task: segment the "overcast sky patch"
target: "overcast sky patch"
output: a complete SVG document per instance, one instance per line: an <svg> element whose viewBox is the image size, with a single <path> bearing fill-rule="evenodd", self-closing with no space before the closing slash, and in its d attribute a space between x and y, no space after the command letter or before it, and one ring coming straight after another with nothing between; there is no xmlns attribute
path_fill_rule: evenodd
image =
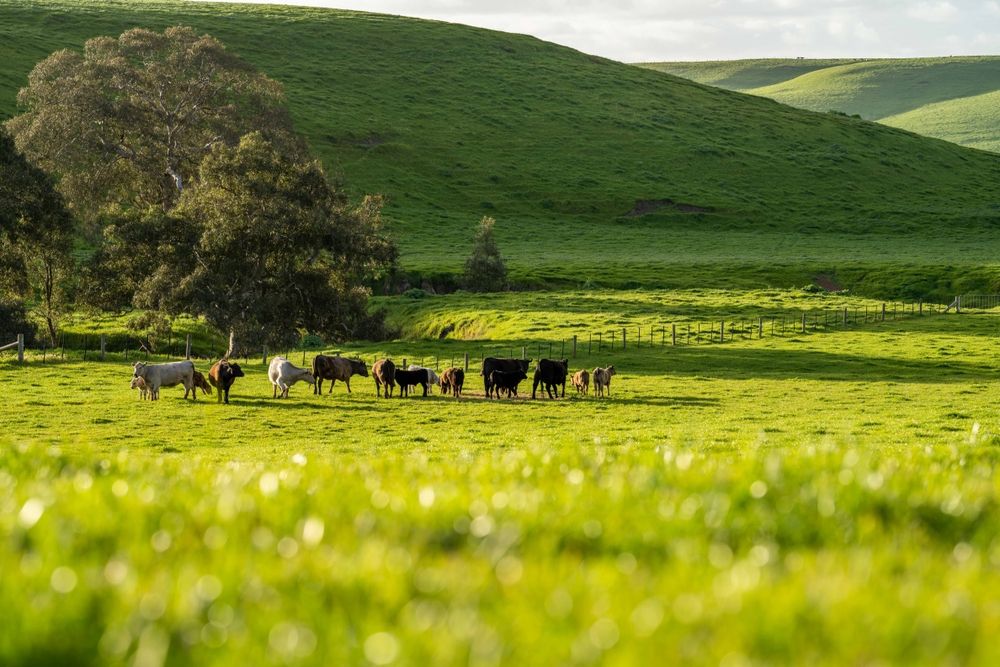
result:
<svg viewBox="0 0 1000 667"><path fill-rule="evenodd" d="M1000 54L1000 0L620 0L612 4L603 0L486 0L291 0L266 4L290 4L360 10L442 20L511 32L528 34L593 54L627 62L670 60L707 60L772 57L897 57Z"/></svg>

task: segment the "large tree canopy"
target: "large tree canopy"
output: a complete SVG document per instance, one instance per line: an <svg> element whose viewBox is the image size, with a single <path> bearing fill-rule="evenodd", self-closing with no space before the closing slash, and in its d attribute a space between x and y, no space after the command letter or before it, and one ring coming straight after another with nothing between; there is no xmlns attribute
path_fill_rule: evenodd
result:
<svg viewBox="0 0 1000 667"><path fill-rule="evenodd" d="M28 86L19 91L18 102L25 112L7 122L20 150L48 172L59 176L61 190L82 215L90 216L109 206L122 210L155 206L165 211L172 208L197 172L198 163L218 143L234 145L243 134L256 129L290 153L300 152L284 103L282 87L228 51L215 39L186 27L172 27L160 33L145 29L132 29L117 37L98 37L87 41L82 54L71 50L58 51L39 63L29 75Z"/></svg>
<svg viewBox="0 0 1000 667"><path fill-rule="evenodd" d="M38 316L45 321L51 343L55 342L57 321L65 303L65 298L72 276L73 222L50 177L25 159L17 150L10 136L0 128L0 305L5 301L19 303L30 300Z"/></svg>
<svg viewBox="0 0 1000 667"><path fill-rule="evenodd" d="M369 198L355 209L329 184L318 162L293 159L278 150L257 132L244 137L236 147L218 146L202 162L195 185L185 190L176 207L169 213L153 211L109 227L105 261L113 270L126 271L129 264L138 268L134 305L174 313L198 313L221 330L232 330L243 343L285 344L296 339L302 328L336 339L372 334L366 309L368 292L358 285L377 279L394 265L397 250L381 229L378 200Z"/></svg>

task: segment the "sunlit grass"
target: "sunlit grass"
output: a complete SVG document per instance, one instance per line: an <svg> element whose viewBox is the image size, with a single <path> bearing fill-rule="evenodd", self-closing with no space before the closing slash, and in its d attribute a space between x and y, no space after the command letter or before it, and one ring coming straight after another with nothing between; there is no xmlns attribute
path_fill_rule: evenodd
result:
<svg viewBox="0 0 1000 667"><path fill-rule="evenodd" d="M700 345L607 351L571 359L572 369L614 363L619 369L610 397L485 402L474 362L465 398L376 399L370 378L318 398L298 384L288 400L274 400L259 360L251 360L227 407L208 397L185 403L179 389L164 390L160 403L141 402L128 387L129 365L117 354L106 362L0 362L0 572L0 662L7 664L454 664L655 663L667 655L690 664L816 663L993 664L996 660L998 562L998 422L992 386L998 365L986 341L998 328L995 314L913 318L833 332ZM810 298L793 293L736 295L621 294L604 306L594 306L602 295L567 297L566 307L641 318L658 300L680 313L695 308L797 308ZM342 353L440 362L478 344L515 345L540 302L527 301L504 322L483 314L488 341L432 340L344 346ZM476 297L452 297L456 313L476 307Z"/></svg>

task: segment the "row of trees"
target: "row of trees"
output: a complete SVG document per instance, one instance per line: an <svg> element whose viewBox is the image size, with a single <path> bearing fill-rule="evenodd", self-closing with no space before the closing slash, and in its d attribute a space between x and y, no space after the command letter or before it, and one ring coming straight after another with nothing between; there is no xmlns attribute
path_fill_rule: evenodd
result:
<svg viewBox="0 0 1000 667"><path fill-rule="evenodd" d="M181 313L196 314L246 344L286 344L306 329L334 340L382 335L382 317L368 313L370 286L389 281L396 269L398 250L381 223L382 198L374 195L352 204L340 183L331 180L293 129L281 85L226 50L215 38L176 26L161 33L143 29L87 40L83 52L58 51L36 65L17 99L23 112L7 122L0 144L0 302L33 304L54 343L59 315L72 302L114 311L135 307L157 315L160 321ZM492 235L493 221L485 218L466 267L466 286L479 290L503 289L507 272Z"/></svg>

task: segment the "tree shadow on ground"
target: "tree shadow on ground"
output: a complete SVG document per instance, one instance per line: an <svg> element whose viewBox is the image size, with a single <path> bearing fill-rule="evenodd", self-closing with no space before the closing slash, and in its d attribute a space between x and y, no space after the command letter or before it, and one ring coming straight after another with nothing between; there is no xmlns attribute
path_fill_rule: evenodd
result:
<svg viewBox="0 0 1000 667"><path fill-rule="evenodd" d="M801 379L856 382L871 381L888 381L925 384L994 381L999 377L997 369L965 362L936 359L905 359L810 350L758 349L706 346L679 349L667 361L666 374L672 376L694 376L722 379L751 379L758 378L781 379ZM637 370L619 367L619 373L633 374Z"/></svg>

